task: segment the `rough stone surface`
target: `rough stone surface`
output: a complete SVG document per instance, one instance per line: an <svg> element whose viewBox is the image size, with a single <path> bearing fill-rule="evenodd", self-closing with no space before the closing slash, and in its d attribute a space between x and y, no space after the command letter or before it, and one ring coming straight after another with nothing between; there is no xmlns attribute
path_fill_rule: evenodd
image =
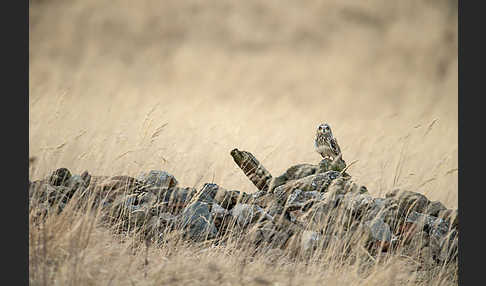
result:
<svg viewBox="0 0 486 286"><path fill-rule="evenodd" d="M210 204L213 203L217 193L220 188L217 184L211 183L205 183L201 189L201 190L197 192L193 199L193 201L205 202Z"/></svg>
<svg viewBox="0 0 486 286"><path fill-rule="evenodd" d="M323 194L319 192L313 191L305 192L299 189L296 189L291 193L287 199L287 202L285 203L285 207L290 211L301 209L304 211L308 209L312 206L312 204L319 201L323 199Z"/></svg>
<svg viewBox="0 0 486 286"><path fill-rule="evenodd" d="M385 223L382 219L378 218L370 221L365 222L365 224L364 224L369 232L369 240L374 243L379 242L377 243L381 243L386 247L390 244L392 239L392 235L391 230L388 224Z"/></svg>
<svg viewBox="0 0 486 286"><path fill-rule="evenodd" d="M386 194L386 198L391 198L395 199L398 203L398 210L400 216L406 216L409 212L415 211L420 213L424 213L427 209L430 203L430 202L424 195L417 192L408 191L406 190L394 189L394 190Z"/></svg>
<svg viewBox="0 0 486 286"><path fill-rule="evenodd" d="M66 168L58 168L52 173L48 180L49 184L55 186L61 186L65 184L70 178L72 176L70 171Z"/></svg>
<svg viewBox="0 0 486 286"><path fill-rule="evenodd" d="M190 205L185 208L181 215L181 226L185 231L185 235L190 238L194 240L199 241L206 239L212 239L216 237L218 233L218 231L212 221L211 209L209 204L201 201L196 201Z"/></svg>
<svg viewBox="0 0 486 286"><path fill-rule="evenodd" d="M459 228L458 211L446 208L440 201L431 202L421 193L396 189L386 194L384 198L373 197L364 186L357 183L350 175L336 167L330 160L325 158L318 164L301 164L290 167L281 176L273 177L251 153L234 149L231 156L257 189L255 193L247 193L237 190L228 190L217 184L205 183L199 191L191 187L180 187L175 177L165 171L152 170L136 178L128 176L92 176L86 171L79 175L73 174L66 168L60 168L42 180L29 182L29 208L33 217L44 218L53 213L61 213L77 193L93 199L93 206L100 207L102 219L122 232L142 234L152 239L167 240L172 234L199 243L224 245L230 237L258 249L289 249L303 255L325 253L330 243L343 254L348 255L354 246L366 246L370 255L377 255L381 252L397 251L429 267L436 267L442 263L457 262Z"/></svg>
<svg viewBox="0 0 486 286"><path fill-rule="evenodd" d="M426 211L425 213L432 216L439 217L440 212L447 210L447 209L441 202L437 201L432 201L428 206Z"/></svg>
<svg viewBox="0 0 486 286"><path fill-rule="evenodd" d="M246 204L237 204L231 209L231 214L235 219L237 225L242 228L248 226L248 225L257 221L260 219L272 220L272 217L266 213L263 209L256 205Z"/></svg>
<svg viewBox="0 0 486 286"><path fill-rule="evenodd" d="M174 176L165 171L156 170L152 170L147 173L142 173L137 179L145 184L145 185L149 185L157 187L163 187L170 188L175 187L178 183L178 182Z"/></svg>

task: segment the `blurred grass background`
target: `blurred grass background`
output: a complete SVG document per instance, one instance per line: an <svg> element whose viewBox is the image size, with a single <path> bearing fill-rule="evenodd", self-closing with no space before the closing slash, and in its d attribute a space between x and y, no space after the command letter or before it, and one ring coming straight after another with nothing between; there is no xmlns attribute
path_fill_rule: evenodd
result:
<svg viewBox="0 0 486 286"><path fill-rule="evenodd" d="M233 162L229 153L234 147L252 152L272 174L278 175L295 163L318 163L321 157L312 149L315 130L320 122L329 122L343 150L343 157L348 163L358 160L348 171L374 195L381 195L397 186L423 193L433 200L440 200L449 208L457 208L458 128L457 1L423 0L396 1L372 0L363 2L346 0L308 1L242 1L70 0L30 0L29 67L29 153L39 159L30 169L30 180L41 178L62 165L77 174L86 169L96 175L138 175L142 170L162 169L174 174L183 186L197 186L213 181L227 188L251 192L256 190Z"/></svg>

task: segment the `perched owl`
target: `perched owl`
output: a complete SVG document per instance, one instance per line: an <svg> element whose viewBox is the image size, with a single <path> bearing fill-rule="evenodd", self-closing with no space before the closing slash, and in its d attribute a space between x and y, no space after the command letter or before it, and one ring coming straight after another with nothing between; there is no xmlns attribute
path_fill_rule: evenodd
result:
<svg viewBox="0 0 486 286"><path fill-rule="evenodd" d="M326 123L319 125L316 133L315 144L315 148L316 152L320 154L323 158L327 158L331 160L336 160L340 163L345 165L344 161L342 157L341 151L337 141L333 136L330 126Z"/></svg>

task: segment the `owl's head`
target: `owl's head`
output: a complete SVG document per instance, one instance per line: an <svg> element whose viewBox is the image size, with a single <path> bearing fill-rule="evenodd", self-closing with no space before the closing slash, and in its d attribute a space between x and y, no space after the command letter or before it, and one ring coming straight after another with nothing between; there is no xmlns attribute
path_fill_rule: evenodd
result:
<svg viewBox="0 0 486 286"><path fill-rule="evenodd" d="M325 123L319 125L317 130L317 134L323 134L323 135L327 134L331 136L332 138L332 132L330 127L329 124Z"/></svg>

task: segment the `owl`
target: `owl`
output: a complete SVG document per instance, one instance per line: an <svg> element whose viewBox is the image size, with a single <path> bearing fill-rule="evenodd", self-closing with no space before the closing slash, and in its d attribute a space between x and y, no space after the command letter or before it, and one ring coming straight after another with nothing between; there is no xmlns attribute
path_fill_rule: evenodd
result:
<svg viewBox="0 0 486 286"><path fill-rule="evenodd" d="M337 160L344 164L342 157L341 151L336 138L334 138L330 127L328 123L324 123L319 125L317 129L315 141L315 148L316 152L320 154L323 158L327 158L331 160Z"/></svg>

